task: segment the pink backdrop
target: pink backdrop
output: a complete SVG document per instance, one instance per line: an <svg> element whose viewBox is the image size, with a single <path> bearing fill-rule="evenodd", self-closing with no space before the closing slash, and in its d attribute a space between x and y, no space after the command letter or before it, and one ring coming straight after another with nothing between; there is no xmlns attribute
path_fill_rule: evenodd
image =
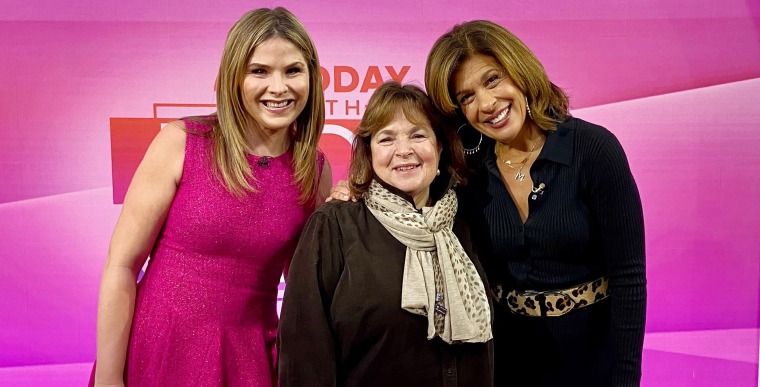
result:
<svg viewBox="0 0 760 387"><path fill-rule="evenodd" d="M81 385L95 352L95 321L98 284L111 232L120 209L118 196L130 164L119 160L118 147L140 140L138 132L121 131L112 137L114 122L145 123L147 130L158 130L160 119L210 111L208 107L159 106L154 114L154 104L214 104L212 87L227 30L240 15L252 7L284 5L301 18L315 40L326 76L329 132L322 144L339 178L344 176L348 145L341 136L357 122L377 80L393 76L422 84L425 58L435 38L459 21L483 18L501 23L522 38L542 61L555 82L569 91L574 115L604 125L617 135L625 148L641 192L646 219L649 293L643 384L649 386L757 386L760 276L760 120L760 7L757 0L694 1L660 0L577 2L382 0L362 4L352 1L161 1L101 1L7 0L0 4L0 107L0 284L0 384L35 385Z"/></svg>

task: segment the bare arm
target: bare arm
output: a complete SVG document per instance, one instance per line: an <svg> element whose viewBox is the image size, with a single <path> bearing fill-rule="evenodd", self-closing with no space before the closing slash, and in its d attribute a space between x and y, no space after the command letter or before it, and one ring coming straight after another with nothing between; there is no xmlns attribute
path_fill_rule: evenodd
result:
<svg viewBox="0 0 760 387"><path fill-rule="evenodd" d="M332 174L331 167L327 158L325 157L319 184L316 201L316 205L317 207L323 203L328 201L331 193L332 181Z"/></svg>
<svg viewBox="0 0 760 387"><path fill-rule="evenodd" d="M174 197L182 173L185 145L184 125L180 122L173 122L162 129L151 144L138 168L128 189L120 216L116 224L109 247L108 256L102 276L98 307L97 330L97 363L95 379L96 386L122 385L125 360L134 309L137 275L148 257Z"/></svg>

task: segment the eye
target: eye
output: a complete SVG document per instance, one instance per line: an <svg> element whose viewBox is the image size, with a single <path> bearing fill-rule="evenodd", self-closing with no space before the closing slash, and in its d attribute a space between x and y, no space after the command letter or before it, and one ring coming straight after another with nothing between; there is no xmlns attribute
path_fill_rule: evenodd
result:
<svg viewBox="0 0 760 387"><path fill-rule="evenodd" d="M289 68L286 73L290 75L296 75L302 73L303 71L304 70L299 67L292 67L294 68Z"/></svg>
<svg viewBox="0 0 760 387"><path fill-rule="evenodd" d="M261 68L251 68L253 69L249 69L248 73L250 74L257 75L265 75L267 71Z"/></svg>
<svg viewBox="0 0 760 387"><path fill-rule="evenodd" d="M486 82L486 87L491 87L497 85L500 80L499 76L497 75L493 75L489 77Z"/></svg>
<svg viewBox="0 0 760 387"><path fill-rule="evenodd" d="M427 139L427 135L423 133L413 133L410 138L414 141L419 142L423 141Z"/></svg>
<svg viewBox="0 0 760 387"><path fill-rule="evenodd" d="M473 98L473 94L465 94L461 96L460 95L459 102L458 100L460 106L464 106L472 102Z"/></svg>
<svg viewBox="0 0 760 387"><path fill-rule="evenodd" d="M381 137L377 139L377 143L379 144L386 145L392 143L392 140L394 140L390 137Z"/></svg>

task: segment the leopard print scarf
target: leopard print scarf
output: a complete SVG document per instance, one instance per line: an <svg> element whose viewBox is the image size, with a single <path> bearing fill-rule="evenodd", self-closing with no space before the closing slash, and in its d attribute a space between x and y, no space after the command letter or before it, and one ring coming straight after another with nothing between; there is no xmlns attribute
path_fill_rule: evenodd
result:
<svg viewBox="0 0 760 387"><path fill-rule="evenodd" d="M426 207L420 212L408 201L392 193L377 182L373 180L365 197L365 202L370 211L393 236L407 247L403 277L401 306L404 310L428 317L428 340L438 336L447 343L465 342L469 343L486 342L492 338L490 309L483 283L475 267L468 257L452 229L458 202L454 191L450 190L432 207ZM435 314L443 314L443 330L436 330ZM439 266L442 287L436 291L435 271ZM435 266L433 259L439 260Z"/></svg>

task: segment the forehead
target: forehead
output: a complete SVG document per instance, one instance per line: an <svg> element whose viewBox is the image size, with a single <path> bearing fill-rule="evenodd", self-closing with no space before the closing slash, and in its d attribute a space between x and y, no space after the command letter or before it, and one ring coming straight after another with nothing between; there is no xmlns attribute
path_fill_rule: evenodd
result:
<svg viewBox="0 0 760 387"><path fill-rule="evenodd" d="M266 40L254 48L254 50L249 59L249 63L265 60L270 60L297 61L305 62L303 53L301 49L290 41L281 37L273 37Z"/></svg>
<svg viewBox="0 0 760 387"><path fill-rule="evenodd" d="M396 132L399 131L404 131L424 129L431 130L431 125L428 119L423 112L417 110L417 109L410 108L402 109L400 107L387 124L378 129L376 133L392 131Z"/></svg>
<svg viewBox="0 0 760 387"><path fill-rule="evenodd" d="M456 91L466 87L472 87L472 84L478 84L482 76L493 70L500 71L502 68L492 56L481 54L476 54L464 60L458 67L453 74L452 79L452 85Z"/></svg>

